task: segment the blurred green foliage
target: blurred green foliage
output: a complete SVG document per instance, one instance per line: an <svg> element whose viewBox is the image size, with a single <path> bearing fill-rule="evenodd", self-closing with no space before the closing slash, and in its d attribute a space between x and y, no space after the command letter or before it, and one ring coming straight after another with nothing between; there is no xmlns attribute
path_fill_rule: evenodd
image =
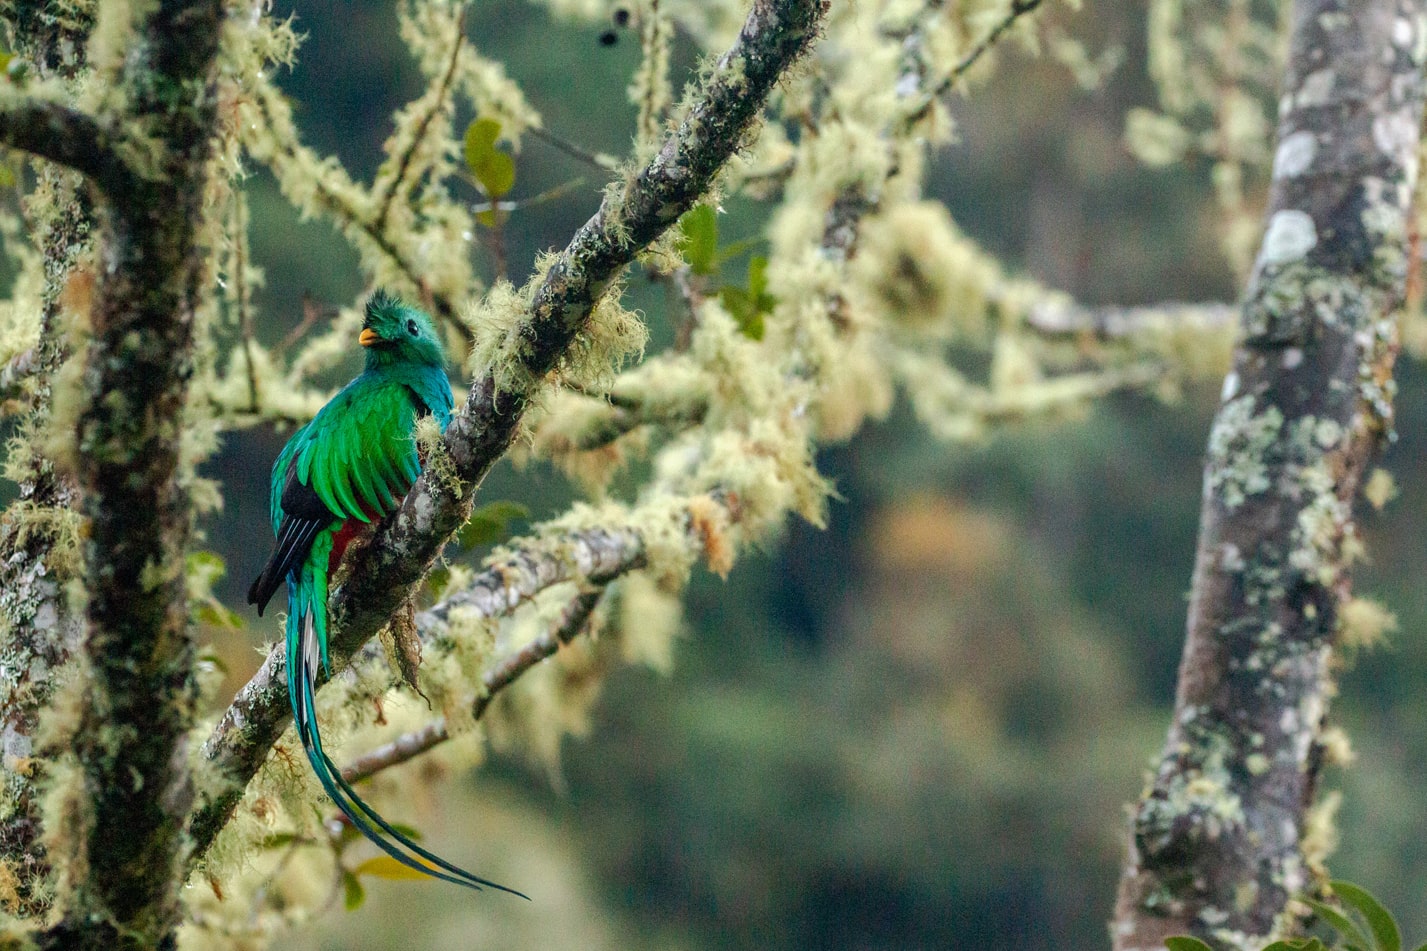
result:
<svg viewBox="0 0 1427 951"><path fill-rule="evenodd" d="M1084 421L1008 431L971 450L934 443L901 411L820 460L841 494L825 533L794 524L779 549L741 562L727 582L700 576L689 595L689 636L671 676L627 668L610 683L592 736L570 744L558 792L544 773L501 759L475 779L482 796L525 803L484 844L528 841L532 855L567 855L592 882L599 908L557 897L522 914L561 919L561 906L608 917L617 946L708 948L964 948L979 951L1101 948L1125 838L1122 804L1135 796L1168 721L1195 542L1201 455L1215 393L1191 391L1179 406L1117 396ZM1127 63L1100 92L1080 92L1056 64L1009 54L996 81L956 105L961 142L934 166L931 189L966 229L1011 264L1092 303L1231 298L1237 293L1215 240L1213 197L1205 168L1145 169L1121 145L1124 110L1152 99L1143 71L1141 4L1118 0L1087 6L1074 27L1091 45L1124 45ZM1345 789L1338 873L1373 887L1415 933L1427 930L1427 852L1420 763L1427 761L1427 668L1424 522L1427 391L1419 366L1403 366L1398 438L1386 459L1403 491L1386 516L1366 516L1369 562L1358 585L1399 612L1402 632L1393 646L1355 659L1335 709L1360 751L1356 766L1326 780ZM392 109L417 89L387 4L293 7L307 36L296 71L281 81L298 102L305 137L361 175L375 168ZM599 43L604 26L562 26L533 4L498 0L473 5L467 32L483 51L504 61L555 133L592 151L623 153L633 134L634 111L623 92L638 55L633 42ZM347 301L360 289L353 255L322 223L300 222L261 176L250 182L254 256L266 270L260 336L277 341L301 320L301 300ZM560 200L530 205L506 221L507 254L517 275L538 250L562 243L595 208L605 175L528 136L510 169L481 169L503 156L488 128L478 134L473 172L489 194L521 199L583 179ZM266 469L284 433L235 435L210 468L227 485L227 508L204 527L230 573L215 589L232 605L264 553ZM311 946L410 947L419 921L425 947L469 947L468 910L432 887L364 883L350 876L348 906L380 888L400 889L400 906L370 902ZM509 499L537 519L567 503L571 491L551 472L505 466L488 479L483 498ZM686 219L684 234L707 275L719 269L717 229ZM634 280L632 288L657 340L670 337L663 299ZM725 287L748 296L750 335L761 312L755 264ZM753 233L761 211L735 203L722 220L726 234Z"/></svg>

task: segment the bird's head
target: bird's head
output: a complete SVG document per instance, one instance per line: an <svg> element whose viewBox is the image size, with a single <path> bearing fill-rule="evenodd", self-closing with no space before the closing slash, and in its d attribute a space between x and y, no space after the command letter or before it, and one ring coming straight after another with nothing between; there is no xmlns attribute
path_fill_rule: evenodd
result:
<svg viewBox="0 0 1427 951"><path fill-rule="evenodd" d="M444 367L446 360L441 340L431 319L425 312L380 289L373 293L366 306L364 322L359 341L366 351L366 359L369 367L401 362L416 363Z"/></svg>

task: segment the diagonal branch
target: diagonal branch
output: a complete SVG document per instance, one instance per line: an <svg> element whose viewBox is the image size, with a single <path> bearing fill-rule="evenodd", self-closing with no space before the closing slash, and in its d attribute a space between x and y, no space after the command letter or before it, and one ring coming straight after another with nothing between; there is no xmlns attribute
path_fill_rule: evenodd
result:
<svg viewBox="0 0 1427 951"><path fill-rule="evenodd" d="M86 176L108 194L125 193L131 184L132 176L126 164L119 158L109 132L96 118L53 99L38 95L6 91L0 94L0 143L74 170Z"/></svg>
<svg viewBox="0 0 1427 951"><path fill-rule="evenodd" d="M332 598L332 659L340 666L387 622L394 610L410 597L449 537L467 517L477 485L513 439L528 402L585 325L600 297L626 265L666 230L708 190L718 172L746 138L779 77L810 44L825 12L825 0L756 0L735 45L719 59L684 118L653 159L620 191L612 192L540 279L519 319L519 349L503 359L518 361L520 373L512 374L510 367L487 366L474 382L467 401L448 428L443 445L462 483L456 492L423 474L398 511L381 527L373 544L356 557L347 582ZM191 825L196 857L203 853L236 807L244 789L285 726L289 716L281 654L276 648L206 743L204 750L215 783L205 790Z"/></svg>

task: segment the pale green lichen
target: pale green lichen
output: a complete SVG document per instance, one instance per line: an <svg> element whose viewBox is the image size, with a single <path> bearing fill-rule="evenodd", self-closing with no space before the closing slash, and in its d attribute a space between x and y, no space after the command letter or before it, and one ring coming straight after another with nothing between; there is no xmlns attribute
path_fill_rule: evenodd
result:
<svg viewBox="0 0 1427 951"><path fill-rule="evenodd" d="M464 484L443 442L441 425L431 415L418 420L413 434L424 471L431 474L431 484L435 490L445 492L455 498L461 498L464 492Z"/></svg>
<svg viewBox="0 0 1427 951"><path fill-rule="evenodd" d="M1211 432L1208 448L1209 462L1208 480L1210 487L1219 493L1224 505L1231 510L1243 504L1249 497L1269 490L1270 484L1267 454L1277 445L1284 422L1282 413L1276 406L1269 406L1259 413L1255 412L1256 401L1252 395L1244 395L1230 401L1222 407Z"/></svg>
<svg viewBox="0 0 1427 951"><path fill-rule="evenodd" d="M472 330L474 341L467 363L467 371L477 378L488 373L493 378L497 392L527 392L535 385L525 367L527 346L520 332L531 301L530 289L518 290L508 282L498 280L488 291L485 296L463 316L463 321ZM547 260L541 270L547 270L550 264Z"/></svg>
<svg viewBox="0 0 1427 951"><path fill-rule="evenodd" d="M1338 641L1346 649L1375 647L1385 642L1388 636L1398 629L1399 624L1395 613L1379 601L1360 596L1347 599L1338 609Z"/></svg>

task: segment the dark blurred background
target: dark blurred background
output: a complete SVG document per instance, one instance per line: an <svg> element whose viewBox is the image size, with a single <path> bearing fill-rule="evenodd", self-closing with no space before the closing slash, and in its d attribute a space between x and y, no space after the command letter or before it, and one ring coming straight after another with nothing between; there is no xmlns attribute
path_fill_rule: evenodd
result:
<svg viewBox="0 0 1427 951"><path fill-rule="evenodd" d="M1202 452L1217 386L1205 386L1171 406L1135 394L1110 398L1084 420L1010 428L973 447L931 442L902 407L819 459L840 493L825 531L793 523L779 544L742 560L727 582L699 573L687 597L688 632L671 675L627 667L608 683L590 736L566 742L561 780L512 756L435 784L440 801L419 823L449 856L534 892L532 905L420 883L374 882L364 908L331 914L295 936L291 947L807 949L1102 949L1124 838L1123 805L1135 796L1168 722L1195 538ZM1233 299L1237 288L1220 250L1207 168L1145 169L1122 146L1125 109L1155 101L1144 71L1142 3L1102 0L1067 21L1092 51L1119 45L1125 60L1101 91L1081 92L1058 65L1008 51L995 78L956 102L959 142L936 158L928 186L967 231L1017 269L1090 303ZM1424 679L1423 525L1427 493L1422 477L1427 390L1419 364L1402 364L1398 439L1385 460L1403 490L1385 515L1364 514L1369 555L1357 586L1398 612L1402 630L1345 672L1335 712L1359 751L1357 764L1326 779L1345 793L1335 874L1365 884L1401 913L1409 938L1427 938L1427 825L1419 764L1427 747L1427 701L1413 686ZM394 109L417 91L421 80L398 38L389 3L299 4L297 24L308 36L295 71L283 78L307 141L365 179L376 168ZM623 91L639 54L633 36L602 46L603 25L559 25L542 8L513 0L481 0L472 6L467 30L483 53L503 61L552 130L591 149L624 154L635 119ZM267 269L260 336L273 343L299 320L303 295L345 304L363 289L353 256L325 223L300 221L261 173L251 180L254 257ZM204 527L231 569L224 599L235 607L267 551L266 472L286 433L258 431L230 436L207 470L226 484L227 506ZM512 277L519 281L536 251L561 244L597 205L600 173L531 138L518 156L517 199L581 178L562 198L516 214L509 231ZM548 470L503 466L486 482L485 497L521 499L537 518L558 510L571 491ZM276 622L251 619L247 632L224 635L235 687L259 660L248 646L277 636ZM720 227L731 238L756 232L761 209L735 205ZM656 340L668 338L659 297L637 288Z"/></svg>

